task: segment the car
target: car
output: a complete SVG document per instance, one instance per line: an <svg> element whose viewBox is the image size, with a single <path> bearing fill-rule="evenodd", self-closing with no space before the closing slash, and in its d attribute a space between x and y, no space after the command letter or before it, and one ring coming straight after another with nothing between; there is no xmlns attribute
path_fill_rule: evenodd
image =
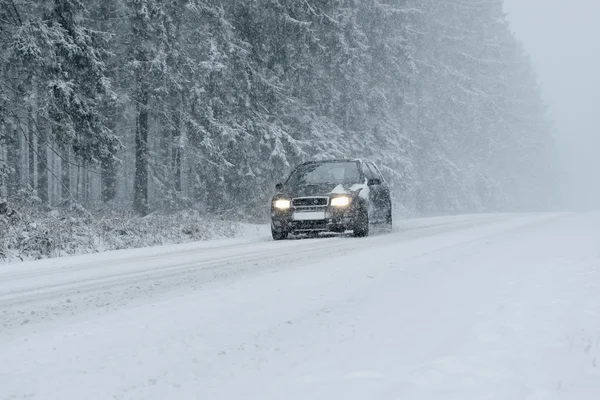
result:
<svg viewBox="0 0 600 400"><path fill-rule="evenodd" d="M324 233L344 233L351 230L355 237L364 237L369 235L371 225L381 225L390 231L392 227L392 201L389 187L376 164L365 159L331 159L327 160L305 162L295 167L285 181L276 185L276 192L271 201L271 231L274 240L284 240L290 235Z"/></svg>

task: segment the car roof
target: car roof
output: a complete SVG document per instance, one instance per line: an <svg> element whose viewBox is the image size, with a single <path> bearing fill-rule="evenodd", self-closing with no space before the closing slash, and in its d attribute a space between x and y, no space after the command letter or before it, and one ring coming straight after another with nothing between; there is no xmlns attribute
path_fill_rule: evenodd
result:
<svg viewBox="0 0 600 400"><path fill-rule="evenodd" d="M335 158L333 159L329 159L317 160L307 161L301 164L304 164L302 165L313 164L321 163L344 162L369 162L368 160L357 158Z"/></svg>

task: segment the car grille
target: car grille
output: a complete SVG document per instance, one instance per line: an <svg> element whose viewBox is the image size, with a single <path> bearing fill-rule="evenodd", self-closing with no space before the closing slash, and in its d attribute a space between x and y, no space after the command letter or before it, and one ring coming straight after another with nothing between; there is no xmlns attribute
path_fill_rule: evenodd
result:
<svg viewBox="0 0 600 400"><path fill-rule="evenodd" d="M329 222L325 220L320 220L316 221L295 221L291 224L295 232L309 231L324 231L328 229Z"/></svg>
<svg viewBox="0 0 600 400"><path fill-rule="evenodd" d="M292 201L292 206L297 207L320 207L327 206L329 202L329 197L302 197L300 198L294 198Z"/></svg>

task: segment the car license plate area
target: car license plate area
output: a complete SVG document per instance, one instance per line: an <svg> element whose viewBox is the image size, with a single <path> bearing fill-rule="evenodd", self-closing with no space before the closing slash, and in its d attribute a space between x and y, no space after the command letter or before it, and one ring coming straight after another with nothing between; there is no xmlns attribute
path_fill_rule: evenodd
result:
<svg viewBox="0 0 600 400"><path fill-rule="evenodd" d="M293 213L293 219L297 221L312 221L325 220L326 216L324 211L298 211Z"/></svg>

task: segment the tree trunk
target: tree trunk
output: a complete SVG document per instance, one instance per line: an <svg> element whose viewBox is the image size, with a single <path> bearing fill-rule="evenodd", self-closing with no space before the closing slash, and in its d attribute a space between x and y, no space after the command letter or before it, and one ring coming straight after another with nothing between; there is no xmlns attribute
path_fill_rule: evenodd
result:
<svg viewBox="0 0 600 400"><path fill-rule="evenodd" d="M71 184L70 165L70 160L69 162L70 153L68 145L64 145L61 149L61 200L64 202L71 197L70 182Z"/></svg>
<svg viewBox="0 0 600 400"><path fill-rule="evenodd" d="M49 199L48 186L48 172L49 168L47 150L47 134L46 129L38 120L38 126L40 126L40 131L38 137L37 147L38 163L37 185L38 191L38 196L44 204L47 204Z"/></svg>
<svg viewBox="0 0 600 400"><path fill-rule="evenodd" d="M84 162L84 204L89 204L92 194L92 183L88 164Z"/></svg>
<svg viewBox="0 0 600 400"><path fill-rule="evenodd" d="M9 198L16 197L20 188L21 174L21 164L20 160L21 142L21 137L17 127L15 127L12 132L12 137L9 138L7 150L8 151L7 158L9 168L13 168L13 172L8 179L7 194Z"/></svg>
<svg viewBox="0 0 600 400"><path fill-rule="evenodd" d="M28 172L29 184L32 189L34 189L36 185L35 176L35 136L34 132L35 128L34 123L34 117L32 109L28 107Z"/></svg>
<svg viewBox="0 0 600 400"><path fill-rule="evenodd" d="M133 205L136 212L142 216L147 215L148 211L148 118L148 88L146 82L141 82L141 88L138 106L138 111L137 126L135 138L135 167L134 190L134 198Z"/></svg>
<svg viewBox="0 0 600 400"><path fill-rule="evenodd" d="M101 170L102 192L102 201L106 203L111 201L115 199L117 191L117 173L116 162L113 157L106 157L101 160Z"/></svg>
<svg viewBox="0 0 600 400"><path fill-rule="evenodd" d="M117 161L114 154L112 153L107 155L103 155L100 159L100 173L101 195L102 202L106 203L115 199L117 192ZM111 131L114 131L116 124L114 120L110 120L107 125Z"/></svg>
<svg viewBox="0 0 600 400"><path fill-rule="evenodd" d="M172 152L173 159L172 161L174 169L174 182L175 190L179 195L182 189L181 178L181 154L182 150L181 141L181 124L180 111L176 110L174 117L175 128L173 136L173 154Z"/></svg>
<svg viewBox="0 0 600 400"><path fill-rule="evenodd" d="M102 202L106 203L115 199L117 194L117 185L118 181L117 172L117 164L114 153L101 157L100 162L101 174L100 178L101 184L101 196ZM98 5L99 16L98 19L100 30L104 32L110 32L116 30L115 21L112 17L118 12L116 1L112 0L102 0ZM108 128L114 132L117 125L118 109L111 104L106 108L106 113L114 117L108 119L107 124ZM118 82L116 66L120 64L118 58L115 57L107 62L107 73L113 82Z"/></svg>
<svg viewBox="0 0 600 400"><path fill-rule="evenodd" d="M81 160L79 160L79 164L80 163L77 167L76 178L76 184L75 188L77 201L81 203L83 196L82 185L83 177L82 173Z"/></svg>

